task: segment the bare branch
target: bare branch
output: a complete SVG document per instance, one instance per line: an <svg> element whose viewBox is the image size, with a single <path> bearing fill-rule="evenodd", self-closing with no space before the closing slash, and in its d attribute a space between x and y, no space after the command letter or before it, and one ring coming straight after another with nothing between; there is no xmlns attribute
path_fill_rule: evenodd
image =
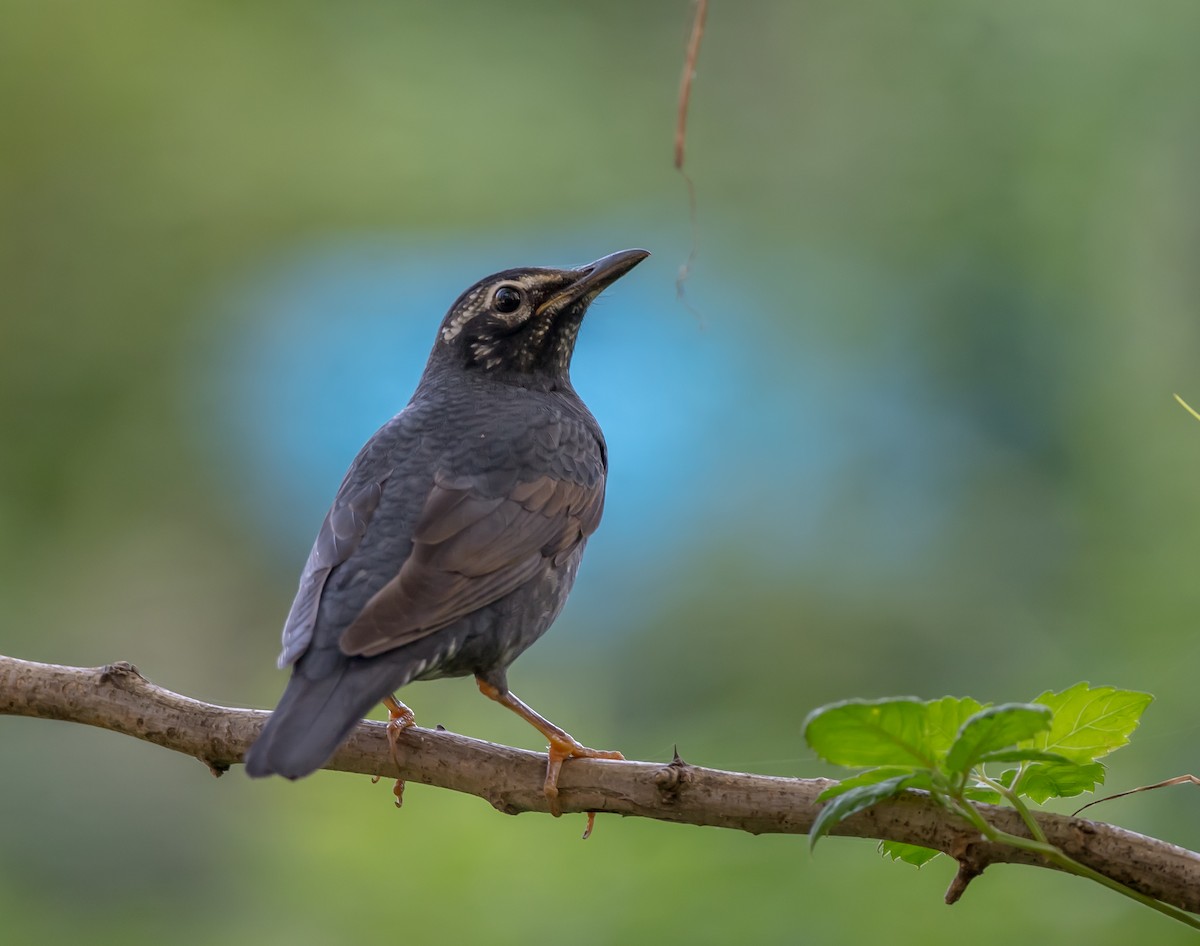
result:
<svg viewBox="0 0 1200 946"><path fill-rule="evenodd" d="M150 683L130 664L118 663L99 668L79 668L37 663L0 656L0 714L73 721L123 733L197 758L218 775L239 761L269 715L265 711L227 708L190 699ZM668 763L574 759L564 766L559 784L563 812L605 812L682 823L739 829L753 833L807 833L820 807L816 798L832 782L824 779L792 779L721 771L690 765L678 757ZM364 721L326 767L333 770L401 778L479 796L506 814L549 810L542 788L546 756L415 726L400 736L397 773L383 723ZM1042 812L1037 819L1050 842L1081 863L1140 892L1186 910L1200 911L1200 854L1108 824ZM853 816L835 828L835 834L900 841L945 851L960 863L959 879L947 899L956 899L968 881L994 862L1048 866L1038 856L987 842L923 794L913 792ZM1025 836L1019 816L1010 809L980 804L980 812L1002 831Z"/></svg>

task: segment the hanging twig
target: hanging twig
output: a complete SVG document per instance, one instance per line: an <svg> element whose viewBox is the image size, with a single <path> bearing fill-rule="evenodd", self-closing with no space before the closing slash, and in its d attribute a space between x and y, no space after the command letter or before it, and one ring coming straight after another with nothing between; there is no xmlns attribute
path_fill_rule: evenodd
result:
<svg viewBox="0 0 1200 946"><path fill-rule="evenodd" d="M697 0L692 29L687 49L680 87L675 140L674 163L676 168L682 170L684 164L687 118L692 84L694 78L699 51L704 32L708 0Z"/></svg>
<svg viewBox="0 0 1200 946"><path fill-rule="evenodd" d="M684 287L696 255L697 241L697 218L695 188L691 177L684 168L687 119L692 85L694 79L701 41L703 37L708 4L707 0L696 0L696 8L681 80L678 105L674 155L674 165L681 173L687 189L690 229L690 244L687 258L678 271L676 281L677 298L695 315L700 316L685 298Z"/></svg>

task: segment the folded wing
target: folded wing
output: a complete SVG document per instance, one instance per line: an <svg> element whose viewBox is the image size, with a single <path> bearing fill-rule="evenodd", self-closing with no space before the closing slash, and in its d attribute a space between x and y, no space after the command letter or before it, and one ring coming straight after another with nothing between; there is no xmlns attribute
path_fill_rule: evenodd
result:
<svg viewBox="0 0 1200 946"><path fill-rule="evenodd" d="M546 475L515 484L501 496L489 495L488 478L437 476L414 532L412 551L395 576L372 597L340 638L340 649L348 655L373 656L424 637L509 594L547 568L561 565L600 522L604 493L603 477L590 486Z"/></svg>
<svg viewBox="0 0 1200 946"><path fill-rule="evenodd" d="M299 658L309 646L315 626L320 599L329 575L334 567L346 561L359 545L381 497L384 476L344 495L339 494L323 523L303 570L298 590L283 630L283 649L278 661L279 668L284 668Z"/></svg>

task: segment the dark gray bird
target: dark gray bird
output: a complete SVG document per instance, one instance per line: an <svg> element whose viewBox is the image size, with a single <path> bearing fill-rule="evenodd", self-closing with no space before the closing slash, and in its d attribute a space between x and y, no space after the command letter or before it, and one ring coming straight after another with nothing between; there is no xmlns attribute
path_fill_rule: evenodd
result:
<svg viewBox="0 0 1200 946"><path fill-rule="evenodd" d="M477 282L454 303L443 321L421 380L409 404L370 439L351 465L314 543L285 625L279 667L293 666L292 676L274 713L245 757L248 775L298 778L321 768L375 702L389 705L392 739L414 716L390 694L411 681L474 674L481 692L527 719L550 741L545 791L557 813L557 775L564 759L576 757L620 758L620 754L588 749L511 694L505 674L512 661L547 630L567 600L588 538L600 523L608 457L601 429L571 385L568 369L585 310L600 292L650 254L630 248L577 269L513 268Z"/></svg>

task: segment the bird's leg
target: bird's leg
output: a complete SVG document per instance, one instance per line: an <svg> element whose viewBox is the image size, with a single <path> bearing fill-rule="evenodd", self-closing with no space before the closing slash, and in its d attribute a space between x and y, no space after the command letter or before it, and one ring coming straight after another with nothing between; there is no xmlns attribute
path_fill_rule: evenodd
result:
<svg viewBox="0 0 1200 946"><path fill-rule="evenodd" d="M393 760L398 770L400 770L400 764L398 752L398 738L403 731L415 724L415 715L412 710L396 699L394 695L383 698L382 702L388 712L387 734ZM395 804L397 808L402 807L405 782L398 777L392 790L395 797Z"/></svg>
<svg viewBox="0 0 1200 946"><path fill-rule="evenodd" d="M544 786L544 792L549 802L552 815L556 817L562 815L558 800L557 781L563 762L571 758L590 758L624 760L621 752L591 749L582 745L566 732L543 717L509 691L503 691L477 676L477 684L482 694L508 708L532 725L549 741L548 755L549 759ZM593 815L589 812L589 832Z"/></svg>

